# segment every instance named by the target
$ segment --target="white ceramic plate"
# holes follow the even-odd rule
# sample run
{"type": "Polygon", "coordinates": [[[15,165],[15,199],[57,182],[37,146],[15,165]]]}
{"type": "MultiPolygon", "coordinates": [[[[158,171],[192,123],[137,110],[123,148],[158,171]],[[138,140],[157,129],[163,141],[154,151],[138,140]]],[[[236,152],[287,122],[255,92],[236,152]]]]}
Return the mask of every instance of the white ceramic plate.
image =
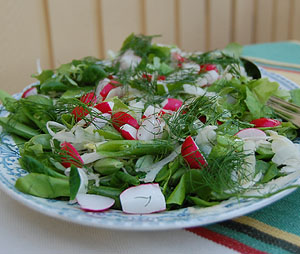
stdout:
{"type": "MultiPolygon", "coordinates": [[[[0,144],[0,187],[10,196],[25,205],[35,210],[47,215],[79,224],[102,228],[106,228],[122,230],[157,230],[174,229],[190,227],[201,226],[222,221],[246,214],[266,206],[282,198],[291,193],[295,189],[288,189],[270,197],[265,199],[233,199],[222,202],[221,204],[210,208],[192,209],[186,208],[173,211],[168,211],[155,214],[145,215],[129,215],[116,210],[110,210],[106,212],[96,213],[87,213],[79,209],[77,205],[72,205],[67,202],[61,201],[44,199],[24,194],[15,189],[14,185],[17,178],[26,174],[24,170],[19,167],[18,160],[18,150],[10,136],[1,132],[2,141],[7,145],[0,144]]],[[[299,88],[296,84],[277,74],[268,72],[262,69],[262,74],[272,80],[280,83],[281,87],[287,89],[299,88]]],[[[298,176],[291,176],[285,180],[283,186],[288,186],[296,184],[300,184],[300,180],[298,176]]],[[[7,115],[7,112],[1,110],[0,116],[7,115]]],[[[21,95],[16,95],[17,99],[21,95]]]]}

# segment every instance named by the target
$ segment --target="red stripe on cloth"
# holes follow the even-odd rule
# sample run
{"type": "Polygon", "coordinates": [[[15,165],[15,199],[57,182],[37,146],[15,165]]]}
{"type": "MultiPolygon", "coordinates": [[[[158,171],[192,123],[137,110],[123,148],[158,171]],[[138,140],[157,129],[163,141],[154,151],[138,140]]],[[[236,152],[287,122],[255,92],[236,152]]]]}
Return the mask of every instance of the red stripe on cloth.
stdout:
{"type": "Polygon", "coordinates": [[[265,254],[267,253],[253,248],[242,243],[236,240],[226,236],[202,227],[197,227],[195,228],[187,228],[186,230],[191,232],[199,236],[203,237],[216,243],[222,245],[239,252],[243,254],[265,254]]]}

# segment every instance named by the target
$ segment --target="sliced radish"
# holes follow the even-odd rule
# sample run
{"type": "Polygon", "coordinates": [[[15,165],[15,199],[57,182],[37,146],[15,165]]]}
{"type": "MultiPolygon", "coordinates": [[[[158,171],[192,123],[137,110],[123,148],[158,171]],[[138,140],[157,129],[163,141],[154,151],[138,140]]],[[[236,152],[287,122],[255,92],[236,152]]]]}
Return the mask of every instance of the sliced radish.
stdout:
{"type": "Polygon", "coordinates": [[[104,79],[100,81],[99,82],[97,86],[96,91],[95,93],[97,98],[97,102],[101,102],[103,99],[103,98],[100,94],[100,93],[106,84],[107,86],[108,82],[109,84],[111,80],[107,78],[104,79]]]}
{"type": "Polygon", "coordinates": [[[120,200],[123,212],[131,214],[146,214],[158,212],[166,210],[166,203],[165,198],[160,189],[159,184],[155,183],[150,183],[148,184],[142,184],[138,186],[130,187],[128,188],[120,194],[120,200]]]}
{"type": "Polygon", "coordinates": [[[264,131],[254,128],[245,128],[247,129],[243,129],[234,135],[242,139],[266,139],[267,137],[267,136],[264,131]]]}
{"type": "Polygon", "coordinates": [[[161,138],[163,134],[163,130],[164,124],[163,120],[160,120],[157,116],[153,115],[149,116],[151,117],[145,118],[144,118],[142,123],[140,127],[137,131],[137,139],[142,140],[151,140],[161,138]]]}
{"type": "Polygon", "coordinates": [[[158,75],[157,80],[162,80],[162,81],[166,80],[166,76],[162,75],[158,75]]]}
{"type": "Polygon", "coordinates": [[[77,150],[75,149],[73,145],[67,142],[63,142],[61,145],[62,155],[66,156],[68,157],[62,157],[62,165],[67,168],[71,166],[71,164],[77,167],[82,167],[83,163],[83,161],[77,150]]]}
{"type": "Polygon", "coordinates": [[[137,129],[139,128],[139,125],[136,119],[130,115],[124,112],[118,112],[112,115],[112,123],[115,129],[119,131],[120,131],[120,127],[124,125],[124,124],[128,124],[132,126],[137,129]]]}
{"type": "Polygon", "coordinates": [[[191,136],[188,136],[183,143],[181,149],[181,153],[184,159],[189,165],[192,168],[202,168],[207,165],[207,163],[201,152],[200,152],[198,147],[196,143],[194,141],[191,136]]]}
{"type": "Polygon", "coordinates": [[[72,110],[71,115],[72,113],[75,117],[75,121],[77,122],[81,120],[83,119],[81,118],[83,118],[89,114],[88,110],[83,108],[82,106],[77,106],[72,110]]]}
{"type": "Polygon", "coordinates": [[[114,199],[108,197],[92,194],[78,194],[76,197],[76,199],[81,209],[87,212],[99,212],[104,211],[110,208],[114,205],[115,201],[114,199]]]}
{"type": "Polygon", "coordinates": [[[255,127],[275,127],[281,125],[281,122],[278,120],[267,118],[261,118],[253,120],[250,123],[255,125],[255,127]]]}
{"type": "Polygon", "coordinates": [[[152,78],[152,75],[151,74],[147,74],[145,73],[141,76],[149,82],[151,82],[152,78]]]}
{"type": "Polygon", "coordinates": [[[115,88],[111,90],[110,90],[105,99],[109,99],[115,97],[122,97],[124,94],[124,90],[122,86],[119,86],[115,88]]]}
{"type": "Polygon", "coordinates": [[[163,109],[167,110],[176,111],[182,106],[183,102],[181,100],[173,98],[169,98],[167,99],[163,102],[162,103],[163,109]]]}
{"type": "Polygon", "coordinates": [[[111,118],[111,114],[107,113],[102,113],[101,115],[101,112],[98,116],[93,119],[93,125],[98,129],[100,129],[104,127],[111,118]]]}
{"type": "Polygon", "coordinates": [[[126,124],[120,127],[120,132],[123,137],[128,140],[136,140],[137,134],[137,129],[132,126],[128,124],[126,124]]]}
{"type": "Polygon", "coordinates": [[[217,66],[213,64],[202,64],[204,65],[200,65],[200,72],[205,72],[214,70],[214,71],[218,72],[217,66]]]}
{"type": "Polygon", "coordinates": [[[27,91],[26,89],[22,95],[22,98],[25,98],[32,95],[37,95],[38,93],[37,88],[35,87],[30,87],[32,88],[28,88],[27,91]]]}
{"type": "Polygon", "coordinates": [[[114,85],[110,83],[106,84],[100,92],[100,94],[103,98],[103,100],[107,97],[108,93],[113,89],[118,87],[114,85]]]}
{"type": "Polygon", "coordinates": [[[115,102],[111,102],[112,101],[108,102],[102,102],[98,104],[95,106],[93,107],[96,108],[103,113],[107,113],[111,114],[113,109],[114,103],[115,102]]]}
{"type": "Polygon", "coordinates": [[[142,119],[145,118],[152,116],[150,115],[158,114],[160,111],[160,109],[151,105],[149,105],[146,109],[143,114],[142,119]]]}
{"type": "Polygon", "coordinates": [[[172,54],[172,58],[178,62],[179,63],[183,63],[185,60],[186,59],[179,54],[180,53],[175,52],[173,53],[172,54]]]}
{"type": "Polygon", "coordinates": [[[88,93],[84,95],[80,98],[80,101],[87,105],[91,105],[95,104],[97,99],[95,93],[93,92],[89,92],[91,93],[88,93]]]}

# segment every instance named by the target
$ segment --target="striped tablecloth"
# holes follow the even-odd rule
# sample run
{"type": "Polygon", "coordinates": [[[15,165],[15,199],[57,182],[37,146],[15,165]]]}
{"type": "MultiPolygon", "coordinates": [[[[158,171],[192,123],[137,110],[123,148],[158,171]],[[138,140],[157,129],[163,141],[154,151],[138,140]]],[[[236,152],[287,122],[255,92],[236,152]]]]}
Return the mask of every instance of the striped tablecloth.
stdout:
{"type": "MultiPolygon", "coordinates": [[[[22,205],[8,197],[4,192],[0,191],[0,253],[6,254],[49,254],[74,254],[81,253],[96,254],[100,253],[119,254],[161,253],[182,254],[200,254],[267,253],[277,254],[292,253],[300,253],[300,189],[281,200],[256,212],[224,222],[204,227],[176,230],[152,232],[140,232],[109,230],[77,225],[69,222],[58,220],[36,212],[22,205]]],[[[262,44],[246,46],[243,54],[269,70],[276,72],[300,84],[300,44],[296,42],[262,44]]]]}

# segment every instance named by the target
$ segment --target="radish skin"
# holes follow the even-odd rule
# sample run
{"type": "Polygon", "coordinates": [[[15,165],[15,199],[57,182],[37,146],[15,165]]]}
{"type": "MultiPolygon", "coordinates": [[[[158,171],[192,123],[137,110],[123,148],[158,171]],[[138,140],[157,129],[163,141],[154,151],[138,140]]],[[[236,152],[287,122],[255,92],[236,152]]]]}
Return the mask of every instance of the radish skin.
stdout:
{"type": "Polygon", "coordinates": [[[62,157],[62,165],[67,168],[71,166],[71,164],[75,165],[77,167],[82,167],[83,163],[83,161],[77,150],[74,147],[74,146],[67,142],[63,142],[61,145],[61,149],[65,155],[66,155],[73,158],[75,160],[69,159],[71,158],[62,157]]]}
{"type": "Polygon", "coordinates": [[[163,109],[167,110],[176,111],[182,106],[183,102],[181,100],[173,98],[169,98],[167,99],[162,103],[163,109]]]}
{"type": "Polygon", "coordinates": [[[278,120],[273,119],[269,118],[260,118],[258,119],[252,120],[250,123],[255,125],[255,127],[275,127],[281,125],[281,122],[278,120]]]}
{"type": "Polygon", "coordinates": [[[37,95],[38,93],[37,89],[36,87],[32,87],[30,88],[23,92],[25,93],[22,94],[22,98],[27,98],[29,96],[33,95],[37,95]]]}
{"type": "Polygon", "coordinates": [[[181,149],[181,153],[184,159],[189,165],[192,168],[198,168],[198,169],[202,168],[207,165],[207,163],[201,152],[200,152],[198,147],[194,141],[191,136],[188,136],[183,143],[181,149]]]}
{"type": "Polygon", "coordinates": [[[113,109],[114,103],[115,102],[102,102],[94,106],[97,109],[103,113],[107,113],[111,114],[113,109]]]}
{"type": "Polygon", "coordinates": [[[120,127],[124,125],[124,124],[128,124],[132,126],[137,129],[139,128],[139,125],[136,119],[130,115],[124,112],[121,112],[121,111],[112,115],[112,124],[116,130],[120,131],[120,127]]]}

